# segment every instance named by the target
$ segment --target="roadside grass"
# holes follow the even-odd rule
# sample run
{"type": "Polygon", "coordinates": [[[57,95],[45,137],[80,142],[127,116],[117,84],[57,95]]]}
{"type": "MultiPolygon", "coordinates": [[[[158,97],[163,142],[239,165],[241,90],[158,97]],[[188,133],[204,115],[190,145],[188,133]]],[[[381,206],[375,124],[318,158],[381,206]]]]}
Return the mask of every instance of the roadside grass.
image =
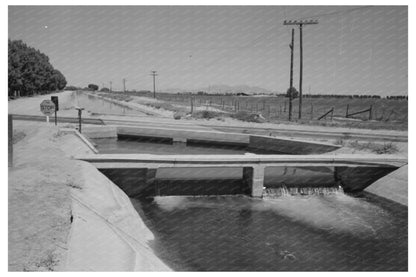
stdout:
{"type": "Polygon", "coordinates": [[[203,110],[201,111],[197,111],[192,114],[192,117],[198,119],[210,119],[222,117],[226,115],[227,114],[219,112],[213,111],[203,110]]]}
{"type": "Polygon", "coordinates": [[[13,133],[13,139],[12,137],[13,144],[16,144],[17,143],[26,137],[26,133],[25,133],[22,131],[16,131],[16,129],[13,133]]]}
{"type": "Polygon", "coordinates": [[[350,147],[351,147],[358,150],[365,150],[370,151],[374,153],[381,154],[393,154],[399,151],[396,145],[390,142],[391,143],[385,143],[381,144],[370,142],[365,143],[361,143],[357,141],[350,142],[350,147]]]}
{"type": "Polygon", "coordinates": [[[337,138],[339,139],[335,140],[334,144],[337,145],[344,146],[345,144],[345,142],[343,138],[337,138]]]}
{"type": "Polygon", "coordinates": [[[264,118],[262,119],[258,114],[246,112],[247,111],[240,111],[236,113],[230,115],[230,117],[237,119],[241,121],[250,122],[262,123],[265,122],[264,118]]]}
{"type": "Polygon", "coordinates": [[[54,270],[58,263],[58,260],[57,260],[55,255],[51,252],[47,254],[48,255],[36,264],[36,265],[38,268],[42,268],[47,270],[48,271],[54,271],[54,270]]]}

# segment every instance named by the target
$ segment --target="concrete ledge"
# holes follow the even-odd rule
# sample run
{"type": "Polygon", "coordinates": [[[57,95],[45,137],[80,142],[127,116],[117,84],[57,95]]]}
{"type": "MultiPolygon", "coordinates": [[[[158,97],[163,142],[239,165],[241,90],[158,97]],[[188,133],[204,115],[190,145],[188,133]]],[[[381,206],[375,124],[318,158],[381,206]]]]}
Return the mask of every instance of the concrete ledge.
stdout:
{"type": "Polygon", "coordinates": [[[341,146],[325,143],[314,142],[283,138],[271,137],[264,136],[250,135],[249,142],[249,148],[259,149],[267,151],[278,152],[284,154],[321,154],[337,150],[342,147],[341,146]]]}
{"type": "Polygon", "coordinates": [[[85,180],[84,186],[80,189],[72,189],[71,194],[73,201],[73,224],[69,240],[69,246],[65,270],[70,271],[168,271],[172,270],[158,258],[148,244],[154,237],[133,207],[128,197],[115,185],[90,164],[82,163],[82,174],[85,180]]]}
{"type": "Polygon", "coordinates": [[[106,168],[129,168],[130,166],[138,168],[147,168],[170,167],[243,167],[252,164],[252,165],[263,164],[266,166],[310,166],[314,167],[319,166],[327,166],[372,167],[376,166],[385,167],[400,167],[407,164],[407,159],[400,156],[392,155],[377,155],[373,154],[361,155],[350,154],[336,155],[164,155],[142,154],[99,154],[95,155],[76,156],[76,159],[87,161],[93,163],[97,166],[108,164],[113,167],[106,168]]]}
{"type": "Polygon", "coordinates": [[[282,154],[321,154],[336,150],[340,148],[339,146],[326,143],[314,142],[291,139],[254,135],[235,133],[231,133],[212,131],[181,129],[139,127],[117,126],[117,134],[119,135],[162,138],[171,138],[175,140],[220,143],[228,144],[245,145],[250,148],[282,154]]]}
{"type": "Polygon", "coordinates": [[[117,138],[117,128],[114,126],[87,126],[83,128],[83,134],[89,138],[91,139],[102,138],[117,138]]]}
{"type": "Polygon", "coordinates": [[[147,137],[169,138],[182,139],[188,139],[204,141],[212,141],[245,144],[249,144],[249,136],[244,134],[225,133],[213,131],[191,130],[172,129],[166,128],[159,128],[155,127],[151,128],[147,127],[137,127],[117,126],[117,133],[120,135],[129,135],[147,137]]]}
{"type": "Polygon", "coordinates": [[[73,129],[66,128],[62,128],[59,130],[63,133],[68,134],[72,133],[73,134],[77,137],[92,151],[97,154],[99,152],[91,142],[77,130],[73,129]]]}
{"type": "Polygon", "coordinates": [[[364,190],[378,196],[382,197],[400,204],[408,206],[408,165],[405,165],[382,178],[378,180],[364,190]]]}

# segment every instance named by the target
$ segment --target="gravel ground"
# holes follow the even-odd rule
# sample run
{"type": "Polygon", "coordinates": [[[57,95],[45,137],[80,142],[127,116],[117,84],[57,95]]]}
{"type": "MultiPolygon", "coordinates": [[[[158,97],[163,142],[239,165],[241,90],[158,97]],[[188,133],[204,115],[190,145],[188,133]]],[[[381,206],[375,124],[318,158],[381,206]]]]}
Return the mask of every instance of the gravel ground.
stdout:
{"type": "Polygon", "coordinates": [[[14,167],[9,169],[8,209],[9,271],[52,271],[59,270],[65,257],[67,237],[70,229],[71,206],[70,191],[71,187],[77,187],[80,182],[77,176],[79,168],[76,162],[67,158],[65,152],[58,146],[71,137],[67,135],[60,135],[57,128],[40,123],[14,121],[14,131],[26,134],[24,138],[14,144],[14,167]]]}

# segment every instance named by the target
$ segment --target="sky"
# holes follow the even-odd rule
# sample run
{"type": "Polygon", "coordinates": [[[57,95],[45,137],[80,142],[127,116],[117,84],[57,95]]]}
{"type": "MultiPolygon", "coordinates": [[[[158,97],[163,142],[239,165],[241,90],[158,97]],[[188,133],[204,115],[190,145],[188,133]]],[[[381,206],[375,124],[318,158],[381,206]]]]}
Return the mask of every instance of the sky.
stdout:
{"type": "Polygon", "coordinates": [[[408,94],[408,10],[406,6],[181,6],[9,6],[9,38],[13,40],[19,39],[48,55],[53,66],[64,74],[69,85],[85,87],[90,83],[108,87],[111,80],[113,89],[123,89],[122,78],[126,79],[126,89],[153,90],[151,70],[157,70],[156,86],[158,91],[175,88],[193,90],[219,84],[257,86],[276,92],[285,92],[289,86],[291,29],[295,27],[294,87],[299,88],[299,27],[283,26],[284,19],[317,19],[320,24],[303,26],[303,93],[310,93],[402,95],[408,94]]]}

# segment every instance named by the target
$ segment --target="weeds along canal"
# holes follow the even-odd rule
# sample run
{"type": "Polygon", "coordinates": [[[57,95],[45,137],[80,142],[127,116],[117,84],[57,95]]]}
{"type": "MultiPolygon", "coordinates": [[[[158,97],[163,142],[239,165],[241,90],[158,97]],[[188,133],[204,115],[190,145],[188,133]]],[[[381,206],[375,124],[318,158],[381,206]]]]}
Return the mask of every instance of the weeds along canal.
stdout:
{"type": "MultiPolygon", "coordinates": [[[[283,168],[271,168],[266,174],[265,184],[283,180],[307,184],[313,179],[324,185],[310,189],[297,189],[299,193],[294,194],[293,189],[281,189],[284,193],[276,194],[276,190],[267,190],[264,199],[257,199],[242,195],[180,196],[157,196],[130,198],[133,205],[155,236],[151,246],[159,257],[174,270],[187,271],[406,271],[408,267],[408,212],[407,207],[364,193],[352,195],[330,185],[333,180],[333,170],[329,168],[283,168]]],[[[244,154],[248,149],[236,148],[176,145],[169,142],[107,139],[95,139],[97,147],[101,153],[199,154],[244,154]]],[[[200,180],[186,185],[209,185],[232,186],[234,179],[241,175],[241,169],[221,169],[217,168],[207,172],[184,169],[158,170],[156,177],[163,181],[170,180],[165,186],[183,186],[187,177],[214,178],[209,182],[200,180]],[[219,184],[218,176],[225,177],[219,184]]]]}

